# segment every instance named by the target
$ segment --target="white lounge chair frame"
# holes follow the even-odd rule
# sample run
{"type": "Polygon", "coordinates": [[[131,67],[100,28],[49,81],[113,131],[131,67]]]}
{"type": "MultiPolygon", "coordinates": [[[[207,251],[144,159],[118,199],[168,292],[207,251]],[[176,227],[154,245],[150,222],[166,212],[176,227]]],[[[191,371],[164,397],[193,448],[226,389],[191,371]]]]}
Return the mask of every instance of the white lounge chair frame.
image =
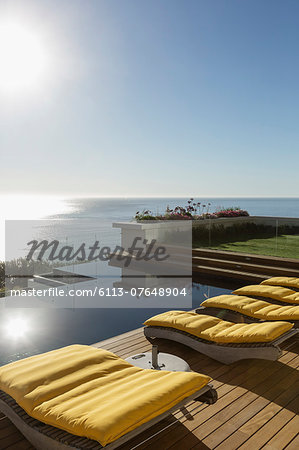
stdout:
{"type": "Polygon", "coordinates": [[[220,344],[202,339],[183,331],[171,327],[149,326],[144,327],[144,334],[147,339],[151,341],[152,338],[159,338],[171,340],[185,345],[216,360],[225,364],[229,364],[246,359],[264,359],[274,361],[280,357],[282,352],[278,345],[298,333],[297,330],[291,330],[269,343],[232,344],[220,344]]]}

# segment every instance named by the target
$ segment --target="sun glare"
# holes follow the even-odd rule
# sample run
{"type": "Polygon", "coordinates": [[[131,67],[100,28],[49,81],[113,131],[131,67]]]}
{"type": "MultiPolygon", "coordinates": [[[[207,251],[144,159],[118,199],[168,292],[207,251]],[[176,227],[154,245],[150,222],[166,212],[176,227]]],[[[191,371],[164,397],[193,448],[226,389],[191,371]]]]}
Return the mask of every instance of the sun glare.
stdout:
{"type": "Polygon", "coordinates": [[[23,337],[27,334],[29,328],[26,320],[22,318],[16,318],[9,320],[9,321],[6,326],[6,335],[11,338],[17,339],[23,337]]]}
{"type": "Polygon", "coordinates": [[[11,21],[0,22],[0,89],[7,93],[13,93],[32,89],[40,85],[44,78],[46,71],[47,59],[44,47],[41,38],[30,29],[19,23],[15,23],[11,21]]]}

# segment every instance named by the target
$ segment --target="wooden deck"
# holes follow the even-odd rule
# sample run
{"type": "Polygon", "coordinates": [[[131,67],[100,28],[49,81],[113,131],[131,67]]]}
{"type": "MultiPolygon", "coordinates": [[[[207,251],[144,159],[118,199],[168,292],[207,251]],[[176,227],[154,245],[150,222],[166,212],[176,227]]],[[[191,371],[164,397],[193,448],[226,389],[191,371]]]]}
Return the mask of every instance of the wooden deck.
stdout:
{"type": "MultiPolygon", "coordinates": [[[[298,353],[299,343],[294,340],[287,341],[282,356],[278,362],[255,360],[236,363],[230,366],[226,366],[179,344],[161,340],[158,347],[161,351],[173,353],[186,359],[193,370],[213,377],[213,385],[217,389],[219,398],[215,404],[210,406],[198,404],[199,408],[193,415],[193,420],[182,419],[177,423],[172,416],[149,430],[120,448],[122,450],[142,449],[153,450],[185,450],[192,449],[197,450],[206,449],[229,450],[239,449],[294,450],[299,448],[299,419],[298,415],[299,403],[299,379],[298,375],[299,359],[298,353]],[[167,426],[166,430],[160,431],[167,426]]],[[[141,328],[94,345],[110,350],[123,358],[152,348],[143,335],[141,328]]],[[[21,450],[34,449],[8,420],[0,414],[0,449],[21,450]]]]}

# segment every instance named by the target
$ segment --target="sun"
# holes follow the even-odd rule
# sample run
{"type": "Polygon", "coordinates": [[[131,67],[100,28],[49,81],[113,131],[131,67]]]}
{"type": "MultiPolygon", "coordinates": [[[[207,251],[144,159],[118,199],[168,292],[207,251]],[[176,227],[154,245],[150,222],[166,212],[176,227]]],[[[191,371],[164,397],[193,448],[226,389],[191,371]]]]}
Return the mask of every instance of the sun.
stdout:
{"type": "Polygon", "coordinates": [[[26,28],[23,24],[11,21],[0,22],[0,90],[6,93],[17,93],[35,88],[41,85],[45,78],[47,66],[47,58],[45,49],[41,37],[29,28],[26,28]]]}

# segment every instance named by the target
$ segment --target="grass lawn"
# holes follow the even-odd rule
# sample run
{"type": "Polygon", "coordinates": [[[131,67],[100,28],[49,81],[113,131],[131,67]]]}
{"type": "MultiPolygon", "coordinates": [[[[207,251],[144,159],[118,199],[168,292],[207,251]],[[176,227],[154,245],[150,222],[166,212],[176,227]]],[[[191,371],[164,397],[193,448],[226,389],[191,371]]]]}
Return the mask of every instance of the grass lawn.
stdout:
{"type": "MultiPolygon", "coordinates": [[[[299,258],[299,235],[281,235],[276,238],[274,237],[269,238],[251,239],[241,241],[237,241],[229,243],[225,243],[214,245],[208,248],[214,249],[231,251],[236,252],[242,252],[263,255],[275,256],[289,258],[299,258]]],[[[194,246],[195,248],[197,246],[195,241],[194,246]]],[[[202,245],[198,245],[199,248],[202,245]]]]}

